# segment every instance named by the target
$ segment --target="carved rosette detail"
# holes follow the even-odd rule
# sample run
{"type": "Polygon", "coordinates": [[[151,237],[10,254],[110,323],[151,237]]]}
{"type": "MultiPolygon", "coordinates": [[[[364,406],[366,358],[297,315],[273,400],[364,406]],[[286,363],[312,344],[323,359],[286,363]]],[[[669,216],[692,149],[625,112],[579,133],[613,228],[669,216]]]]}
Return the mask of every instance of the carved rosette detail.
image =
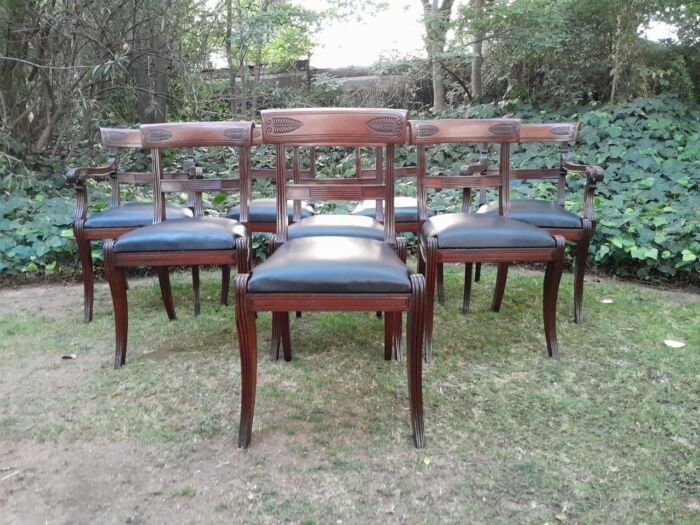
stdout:
{"type": "Polygon", "coordinates": [[[560,136],[569,136],[573,134],[573,131],[572,126],[558,126],[550,129],[550,131],[553,135],[560,136]]]}
{"type": "Polygon", "coordinates": [[[384,135],[387,135],[391,137],[400,137],[403,124],[403,118],[396,116],[382,116],[371,119],[366,122],[366,126],[370,129],[384,135]]]}
{"type": "Polygon", "coordinates": [[[229,129],[224,130],[223,135],[228,138],[233,140],[239,143],[245,142],[247,134],[245,128],[239,127],[227,128],[229,129]]]}
{"type": "Polygon", "coordinates": [[[303,126],[302,121],[287,117],[275,117],[266,120],[267,129],[265,130],[269,133],[278,134],[284,134],[293,132],[303,126]]]}
{"type": "Polygon", "coordinates": [[[517,129],[517,124],[513,123],[500,123],[494,125],[489,128],[489,132],[496,135],[511,135],[516,133],[517,129]]]}
{"type": "Polygon", "coordinates": [[[151,142],[162,142],[167,140],[172,137],[172,132],[168,130],[164,129],[155,129],[147,131],[146,136],[147,140],[151,142]]]}
{"type": "Polygon", "coordinates": [[[418,138],[424,138],[432,136],[439,132],[439,127],[432,125],[418,125],[416,133],[418,138]]]}

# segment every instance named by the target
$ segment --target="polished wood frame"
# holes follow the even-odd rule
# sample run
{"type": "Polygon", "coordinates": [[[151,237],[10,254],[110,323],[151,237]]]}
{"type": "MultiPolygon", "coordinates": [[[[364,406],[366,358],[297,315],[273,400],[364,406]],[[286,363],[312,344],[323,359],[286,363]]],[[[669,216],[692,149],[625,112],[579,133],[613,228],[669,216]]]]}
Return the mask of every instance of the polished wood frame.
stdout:
{"type": "MultiPolygon", "coordinates": [[[[261,112],[264,142],[276,144],[277,220],[274,247],[287,241],[288,218],[286,209],[288,197],[295,201],[312,198],[355,200],[362,198],[384,199],[386,211],[384,226],[385,241],[392,246],[397,246],[393,223],[393,169],[394,145],[404,143],[406,136],[407,112],[402,110],[366,109],[301,109],[297,110],[269,110],[261,112]],[[287,147],[326,145],[344,147],[366,146],[386,147],[387,159],[383,180],[364,181],[361,177],[344,180],[308,180],[287,184],[285,161],[287,147]]],[[[410,275],[411,292],[403,294],[391,293],[362,294],[342,293],[252,293],[248,291],[249,274],[241,274],[236,277],[236,319],[238,332],[242,381],[239,447],[248,447],[251,441],[256,389],[257,361],[256,312],[270,310],[273,314],[273,351],[282,347],[285,359],[290,360],[292,355],[289,321],[289,311],[385,311],[385,339],[384,358],[390,360],[400,332],[402,312],[408,311],[408,354],[407,361],[411,419],[414,443],[419,448],[425,445],[423,416],[421,351],[425,308],[425,280],[421,274],[410,275]]]]}
{"type": "MultiPolygon", "coordinates": [[[[495,187],[499,189],[499,212],[506,217],[510,216],[509,177],[509,146],[519,138],[520,121],[513,119],[460,119],[446,120],[410,121],[410,143],[417,145],[419,215],[422,223],[427,220],[427,188],[463,188],[463,213],[469,213],[472,189],[495,187]],[[458,177],[435,176],[426,174],[426,146],[444,143],[500,143],[500,161],[498,173],[487,173],[488,163],[485,150],[478,163],[462,168],[458,177]]],[[[543,291],[543,311],[545,335],[549,357],[559,357],[559,351],[556,332],[556,305],[559,285],[564,263],[564,238],[554,235],[555,246],[551,248],[509,248],[469,249],[439,248],[437,238],[425,238],[421,235],[419,239],[419,271],[426,275],[426,302],[425,357],[426,363],[432,360],[434,304],[435,291],[440,267],[445,263],[465,263],[465,281],[463,311],[468,313],[469,307],[473,263],[488,262],[499,262],[499,269],[515,262],[547,262],[543,291]]],[[[493,309],[503,273],[499,271],[499,282],[494,298],[493,309]]]]}
{"type": "MultiPolygon", "coordinates": [[[[243,191],[248,173],[253,124],[248,122],[217,122],[213,123],[178,123],[141,125],[142,144],[151,150],[154,193],[154,225],[165,220],[165,192],[188,192],[194,195],[195,217],[203,217],[202,191],[243,191]],[[219,146],[238,147],[240,158],[240,176],[239,180],[203,179],[199,168],[195,179],[165,181],[161,180],[162,167],[160,149],[195,146],[219,146]]],[[[230,279],[230,265],[237,265],[239,273],[248,272],[251,252],[247,237],[235,239],[235,248],[228,250],[114,252],[114,240],[107,240],[104,245],[105,265],[114,307],[116,341],[114,367],[119,368],[125,364],[127,347],[128,323],[128,310],[125,273],[128,267],[155,266],[159,278],[163,300],[169,319],[176,318],[169,277],[168,267],[173,266],[189,265],[197,268],[201,265],[220,265],[224,270],[224,282],[222,288],[222,299],[228,295],[228,283],[230,279]]],[[[247,216],[247,198],[242,196],[241,217],[247,216]]]]}
{"type": "MultiPolygon", "coordinates": [[[[560,143],[560,167],[551,169],[510,168],[511,179],[528,180],[557,180],[557,204],[563,208],[565,203],[566,181],[569,173],[580,173],[585,175],[586,181],[583,197],[583,215],[581,219],[581,228],[562,229],[546,228],[551,234],[560,236],[576,245],[576,252],[574,266],[574,319],[577,324],[583,323],[583,291],[586,265],[590,243],[595,233],[597,218],[595,212],[594,201],[597,184],[603,181],[604,173],[601,167],[570,162],[571,150],[576,141],[578,130],[578,123],[549,123],[545,124],[522,124],[519,143],[560,143]]],[[[507,277],[507,264],[499,268],[498,288],[499,292],[498,307],[500,306],[507,277]]],[[[478,263],[475,274],[475,283],[480,280],[480,265],[478,263]]],[[[486,204],[485,196],[482,191],[480,205],[486,204]]]]}

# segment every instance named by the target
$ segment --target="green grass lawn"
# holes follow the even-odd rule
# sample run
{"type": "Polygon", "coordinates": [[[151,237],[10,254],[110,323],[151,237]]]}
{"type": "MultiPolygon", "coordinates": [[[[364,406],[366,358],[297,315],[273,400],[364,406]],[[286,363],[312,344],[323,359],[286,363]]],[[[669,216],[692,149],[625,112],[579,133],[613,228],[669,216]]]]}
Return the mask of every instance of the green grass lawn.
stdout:
{"type": "Polygon", "coordinates": [[[173,282],[179,319],[169,323],[162,308],[156,279],[138,280],[129,291],[130,327],[127,366],[113,371],[113,327],[108,289],[98,287],[94,323],[83,325],[80,286],[0,290],[0,502],[5,520],[11,522],[148,523],[158,522],[341,523],[700,523],[700,297],[691,293],[655,289],[604,279],[587,281],[583,325],[573,324],[572,275],[563,278],[558,311],[561,360],[547,358],[541,318],[541,272],[512,270],[500,314],[488,311],[495,272],[489,268],[474,289],[471,315],[461,314],[462,270],[455,266],[446,271],[447,306],[436,306],[434,362],[423,367],[427,448],[417,451],[411,443],[405,363],[383,361],[383,323],[372,314],[308,314],[292,321],[293,362],[270,362],[267,357],[271,316],[260,314],[257,405],[252,444],[246,452],[237,450],[240,374],[232,308],[218,306],[218,273],[204,272],[202,315],[193,318],[188,274],[178,274],[173,282]],[[682,340],[683,348],[666,347],[664,339],[682,340]]]}

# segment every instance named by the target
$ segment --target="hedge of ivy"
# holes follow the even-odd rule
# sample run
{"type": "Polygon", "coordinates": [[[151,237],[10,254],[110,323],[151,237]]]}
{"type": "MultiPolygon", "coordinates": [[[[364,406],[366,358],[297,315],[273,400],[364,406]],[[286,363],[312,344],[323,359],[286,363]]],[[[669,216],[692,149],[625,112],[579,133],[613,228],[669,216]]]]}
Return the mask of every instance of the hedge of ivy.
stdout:
{"type": "MultiPolygon", "coordinates": [[[[591,247],[590,263],[618,275],[640,277],[658,277],[696,280],[700,269],[700,106],[690,106],[673,98],[651,98],[614,106],[592,106],[563,109],[536,108],[516,101],[446,110],[440,117],[472,117],[517,116],[526,122],[579,121],[581,126],[575,160],[600,165],[605,169],[605,180],[600,185],[595,204],[600,223],[591,247]]],[[[11,275],[51,272],[76,273],[79,269],[71,227],[74,195],[63,179],[64,163],[37,163],[34,171],[0,155],[0,273],[11,275]]],[[[545,144],[513,147],[512,160],[515,166],[556,166],[557,151],[545,144]]],[[[461,146],[442,146],[429,157],[432,165],[454,170],[465,162],[473,149],[461,146]]],[[[343,175],[353,170],[353,158],[335,153],[318,157],[326,172],[343,175]]],[[[514,195],[545,197],[553,195],[552,184],[546,183],[521,183],[514,188],[514,195]]],[[[441,211],[452,211],[460,206],[460,195],[452,190],[432,195],[431,205],[441,211]]],[[[229,170],[236,161],[204,152],[201,160],[207,171],[223,173],[229,170]]],[[[567,198],[567,208],[579,212],[582,204],[583,177],[572,177],[567,198]]],[[[108,205],[108,188],[93,184],[91,206],[94,212],[108,205]]],[[[415,161],[415,151],[401,147],[396,161],[407,165],[415,161]]],[[[97,163],[104,159],[94,154],[71,160],[71,164],[97,163]]],[[[209,204],[223,210],[231,201],[224,195],[216,195],[209,204]]],[[[400,192],[415,195],[413,182],[402,181],[400,192]]],[[[147,161],[142,153],[134,159],[137,168],[144,167],[147,161]]],[[[258,190],[270,194],[273,188],[261,184],[258,190]]],[[[259,252],[264,248],[263,239],[255,238],[259,252]]],[[[93,252],[97,260],[102,256],[97,245],[93,252]]],[[[266,161],[259,153],[254,160],[257,164],[266,161]]]]}

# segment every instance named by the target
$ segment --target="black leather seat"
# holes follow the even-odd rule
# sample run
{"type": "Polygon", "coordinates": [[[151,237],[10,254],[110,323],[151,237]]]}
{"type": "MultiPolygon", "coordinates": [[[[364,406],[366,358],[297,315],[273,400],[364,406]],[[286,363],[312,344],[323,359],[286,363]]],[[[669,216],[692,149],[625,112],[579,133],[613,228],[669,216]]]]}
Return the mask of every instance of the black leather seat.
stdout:
{"type": "Polygon", "coordinates": [[[524,248],[551,247],[555,246],[555,240],[547,231],[523,222],[496,215],[461,213],[452,213],[434,216],[423,223],[421,235],[424,239],[433,237],[437,239],[439,248],[469,249],[474,248],[524,248]]]}
{"type": "Polygon", "coordinates": [[[373,218],[356,215],[317,215],[310,217],[289,226],[288,233],[288,239],[296,239],[306,237],[331,236],[341,236],[355,238],[361,238],[379,240],[384,240],[384,226],[373,218]]]}
{"type": "Polygon", "coordinates": [[[247,236],[245,226],[231,219],[220,217],[198,217],[171,221],[166,221],[136,229],[122,236],[114,243],[114,252],[190,251],[203,250],[228,250],[235,249],[236,238],[247,236]]]}
{"type": "MultiPolygon", "coordinates": [[[[276,224],[276,198],[266,198],[264,199],[255,199],[251,201],[249,208],[249,222],[276,224]]],[[[302,201],[301,210],[301,219],[313,216],[315,212],[311,206],[302,201]]],[[[240,207],[237,206],[230,209],[227,215],[228,218],[240,220],[240,207]]],[[[290,223],[293,221],[293,201],[288,201],[288,219],[290,223]]]]}
{"type": "MultiPolygon", "coordinates": [[[[85,228],[136,228],[153,224],[153,202],[131,202],[96,213],[86,219],[85,228]]],[[[168,204],[166,207],[166,219],[171,220],[193,217],[193,213],[190,209],[168,204]]]]}
{"type": "Polygon", "coordinates": [[[382,241],[368,239],[331,236],[329,237],[309,237],[291,240],[284,243],[264,262],[253,269],[247,291],[265,293],[407,293],[411,292],[410,271],[391,247],[382,241]]]}
{"type": "MultiPolygon", "coordinates": [[[[540,200],[522,199],[511,200],[511,217],[516,220],[522,221],[543,228],[570,229],[578,229],[582,228],[581,218],[577,215],[566,210],[554,202],[540,200]]],[[[494,201],[480,207],[478,214],[498,215],[498,202],[494,201]]]]}
{"type": "MultiPolygon", "coordinates": [[[[395,222],[399,223],[404,222],[418,222],[418,212],[417,199],[414,197],[395,197],[394,208],[394,212],[395,222]]],[[[358,203],[352,213],[354,215],[366,216],[376,218],[376,200],[366,200],[358,203]]],[[[430,207],[428,210],[428,216],[432,216],[436,213],[430,207]]]]}

